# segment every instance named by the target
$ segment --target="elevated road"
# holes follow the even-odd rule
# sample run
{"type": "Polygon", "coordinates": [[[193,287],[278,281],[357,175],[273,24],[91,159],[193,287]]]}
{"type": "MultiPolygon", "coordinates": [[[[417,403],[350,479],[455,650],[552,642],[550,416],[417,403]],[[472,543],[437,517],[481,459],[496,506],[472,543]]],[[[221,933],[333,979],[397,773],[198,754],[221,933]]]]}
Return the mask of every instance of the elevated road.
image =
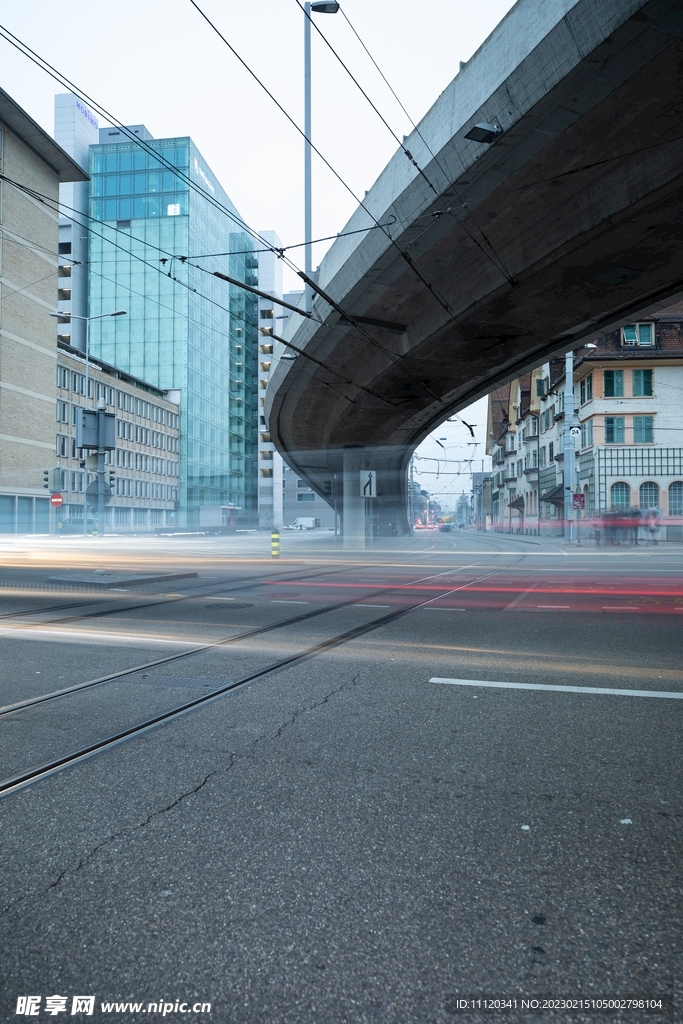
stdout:
{"type": "Polygon", "coordinates": [[[683,291],[683,10],[675,0],[520,0],[446,89],[405,144],[394,156],[344,229],[369,231],[337,239],[319,269],[313,319],[293,315],[285,338],[304,353],[276,368],[266,402],[273,440],[290,465],[322,496],[332,483],[333,499],[343,514],[346,546],[363,546],[367,520],[359,488],[360,470],[378,470],[378,497],[373,504],[381,534],[407,531],[406,470],[412,451],[433,427],[501,382],[542,361],[670,301],[683,291]],[[466,138],[479,122],[501,129],[490,144],[466,138]]]}

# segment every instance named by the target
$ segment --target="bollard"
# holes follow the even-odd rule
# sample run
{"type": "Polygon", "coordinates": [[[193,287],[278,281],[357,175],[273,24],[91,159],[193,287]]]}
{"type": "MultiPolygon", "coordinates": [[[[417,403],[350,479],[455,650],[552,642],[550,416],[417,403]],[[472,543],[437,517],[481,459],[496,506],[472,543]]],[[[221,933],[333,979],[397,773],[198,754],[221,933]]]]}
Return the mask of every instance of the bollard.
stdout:
{"type": "Polygon", "coordinates": [[[272,558],[279,558],[280,552],[280,535],[279,531],[275,530],[271,534],[271,554],[272,558]]]}

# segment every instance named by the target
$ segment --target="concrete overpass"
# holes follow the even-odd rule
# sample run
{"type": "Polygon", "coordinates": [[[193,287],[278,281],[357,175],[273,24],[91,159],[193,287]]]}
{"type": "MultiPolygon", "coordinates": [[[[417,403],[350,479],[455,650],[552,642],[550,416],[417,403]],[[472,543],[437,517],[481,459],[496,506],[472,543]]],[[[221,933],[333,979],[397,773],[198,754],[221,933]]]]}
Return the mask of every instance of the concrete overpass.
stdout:
{"type": "Polygon", "coordinates": [[[670,0],[520,0],[442,94],[406,143],[420,170],[399,149],[343,230],[369,229],[337,240],[319,267],[318,286],[331,301],[316,295],[313,320],[293,315],[285,337],[305,353],[279,365],[271,381],[266,409],[274,442],[292,468],[323,496],[333,480],[334,501],[343,512],[345,547],[364,545],[365,501],[360,496],[360,470],[378,471],[378,498],[372,502],[383,534],[406,531],[406,471],[412,451],[437,424],[502,382],[547,358],[668,302],[683,291],[683,3],[670,0]],[[501,130],[490,145],[465,138],[476,123],[496,124],[501,130]]]}

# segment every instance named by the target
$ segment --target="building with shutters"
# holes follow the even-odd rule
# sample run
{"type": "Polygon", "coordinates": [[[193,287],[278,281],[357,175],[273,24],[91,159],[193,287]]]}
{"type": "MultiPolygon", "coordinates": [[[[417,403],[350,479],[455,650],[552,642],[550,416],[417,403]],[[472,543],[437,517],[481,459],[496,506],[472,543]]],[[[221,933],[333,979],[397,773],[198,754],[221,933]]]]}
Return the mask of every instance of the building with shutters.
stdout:
{"type": "MultiPolygon", "coordinates": [[[[660,538],[683,542],[683,426],[679,412],[683,387],[683,305],[677,305],[599,337],[574,353],[574,394],[581,432],[575,448],[578,488],[584,502],[583,518],[594,520],[605,512],[638,509],[643,515],[654,509],[661,520],[660,538]]],[[[499,388],[489,396],[487,451],[493,458],[492,521],[495,528],[526,533],[563,534],[567,496],[564,487],[564,436],[565,360],[559,357],[499,388]]]]}

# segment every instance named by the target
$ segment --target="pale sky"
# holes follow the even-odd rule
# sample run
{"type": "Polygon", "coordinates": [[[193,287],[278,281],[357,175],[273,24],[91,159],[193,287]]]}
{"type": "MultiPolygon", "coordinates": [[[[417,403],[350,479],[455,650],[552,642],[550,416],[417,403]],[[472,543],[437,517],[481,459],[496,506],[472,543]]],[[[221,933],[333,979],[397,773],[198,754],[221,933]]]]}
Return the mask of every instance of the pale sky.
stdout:
{"type": "MultiPolygon", "coordinates": [[[[285,246],[303,241],[303,144],[300,136],[187,0],[119,0],[114,7],[89,0],[71,0],[67,6],[48,0],[5,6],[1,23],[125,124],[143,123],[156,138],[190,134],[246,221],[256,230],[275,229],[285,246]]],[[[415,122],[419,121],[457,72],[460,61],[469,58],[513,4],[508,0],[343,0],[344,11],[415,122]]],[[[313,141],[359,198],[363,196],[396,150],[395,141],[314,30],[313,35],[313,141]]],[[[300,126],[303,122],[303,14],[294,0],[197,0],[200,6],[300,126]]],[[[400,138],[412,128],[340,14],[316,16],[316,22],[400,138]]],[[[0,38],[0,84],[51,134],[55,92],[67,91],[0,38]]],[[[313,237],[331,236],[342,229],[357,203],[313,155],[313,237]]],[[[485,409],[480,402],[463,417],[477,424],[478,449],[468,448],[469,432],[460,424],[447,424],[433,435],[448,438],[449,458],[477,456],[480,469],[485,429],[485,409]]],[[[459,467],[443,463],[444,452],[434,442],[419,454],[443,457],[438,476],[425,474],[420,483],[430,491],[459,493],[469,482],[444,471],[459,467]]],[[[314,265],[320,261],[329,242],[315,247],[314,265]]],[[[294,249],[289,255],[302,266],[303,249],[294,249]]],[[[436,463],[418,462],[419,468],[436,472],[436,463]]],[[[296,287],[297,277],[285,277],[285,287],[296,287]]]]}

